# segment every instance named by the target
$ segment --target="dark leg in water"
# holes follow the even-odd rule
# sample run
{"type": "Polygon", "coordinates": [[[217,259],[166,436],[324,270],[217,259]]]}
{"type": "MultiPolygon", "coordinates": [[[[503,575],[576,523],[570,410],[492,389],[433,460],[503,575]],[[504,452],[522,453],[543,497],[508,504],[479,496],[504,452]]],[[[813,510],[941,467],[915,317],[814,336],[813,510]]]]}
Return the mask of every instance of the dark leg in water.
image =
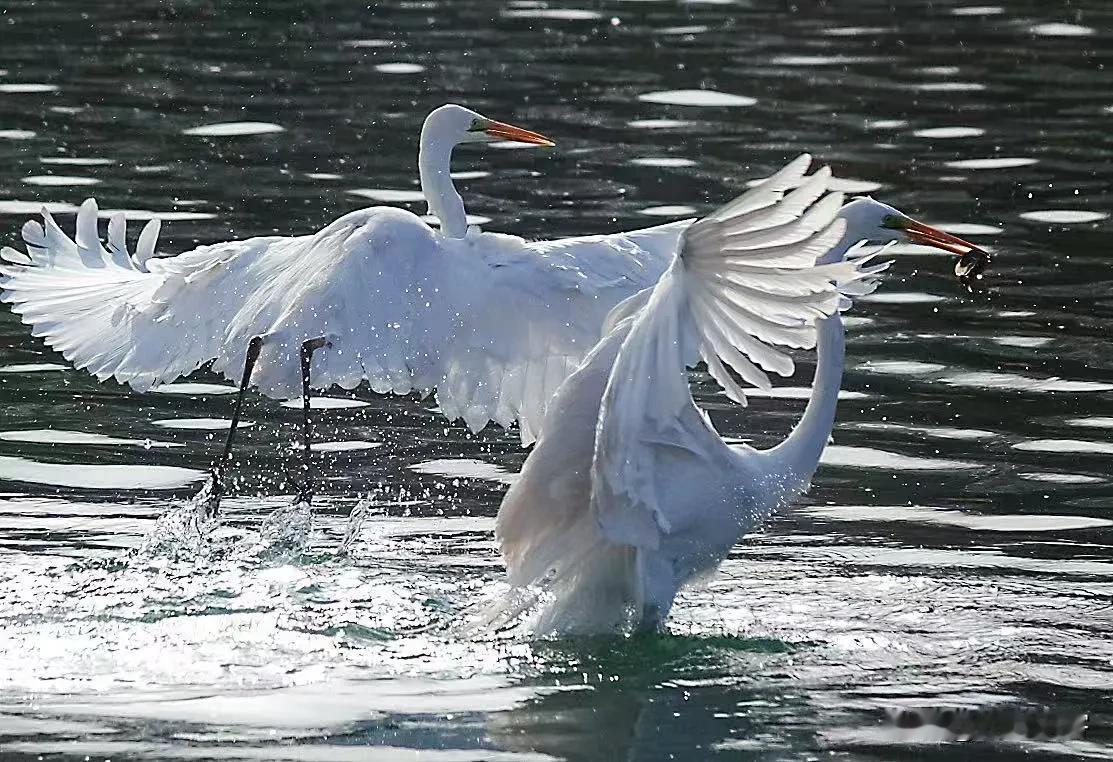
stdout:
{"type": "Polygon", "coordinates": [[[320,337],[303,342],[301,347],[300,358],[303,402],[303,430],[302,437],[303,453],[302,462],[303,480],[298,490],[297,502],[310,503],[313,495],[313,486],[311,468],[311,440],[310,405],[310,369],[313,353],[328,344],[327,339],[320,337]]]}
{"type": "Polygon", "coordinates": [[[263,342],[262,337],[256,336],[249,341],[240,385],[231,421],[222,454],[214,463],[210,470],[212,487],[206,508],[210,516],[216,515],[220,499],[224,493],[223,474],[225,467],[230,460],[235,435],[240,418],[244,401],[250,382],[251,375],[261,350],[263,342]]]}

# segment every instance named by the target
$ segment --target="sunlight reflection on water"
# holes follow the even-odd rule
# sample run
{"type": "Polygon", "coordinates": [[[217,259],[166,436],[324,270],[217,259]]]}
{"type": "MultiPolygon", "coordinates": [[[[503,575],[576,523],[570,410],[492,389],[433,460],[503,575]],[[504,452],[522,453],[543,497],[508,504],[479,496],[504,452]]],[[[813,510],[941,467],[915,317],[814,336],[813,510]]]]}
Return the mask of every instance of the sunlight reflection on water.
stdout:
{"type": "MultiPolygon", "coordinates": [[[[855,2],[794,10],[768,3],[401,3],[374,8],[328,1],[297,11],[275,4],[247,13],[235,4],[97,5],[82,16],[38,3],[11,14],[0,62],[0,225],[7,245],[42,207],[66,216],[94,189],[106,214],[167,220],[165,254],[234,237],[314,231],[341,214],[375,203],[423,211],[413,153],[422,113],[448,99],[554,136],[554,151],[457,150],[453,170],[473,223],[537,239],[635,228],[707,211],[805,150],[832,166],[842,190],[876,197],[994,250],[984,299],[957,289],[948,258],[901,246],[886,284],[848,313],[848,365],[834,436],[808,497],[741,543],[717,574],[681,594],[666,637],[535,641],[462,627],[483,604],[504,592],[493,513],[525,457],[515,432],[470,432],[431,413],[433,401],[334,391],[312,399],[320,475],[314,514],[292,503],[290,441],[300,436],[300,399],[280,403],[251,394],[220,522],[210,527],[187,500],[219,451],[237,389],[206,371],[143,396],[71,368],[10,314],[0,313],[0,679],[0,757],[325,760],[766,759],[990,756],[1053,760],[1109,756],[1111,529],[1108,431],[1113,416],[1105,318],[1107,191],[1100,158],[1112,102],[1101,60],[1113,19],[1098,0],[1076,0],[1066,16],[1002,6],[886,7],[855,2]],[[892,707],[1032,707],[1093,716],[1083,741],[990,738],[971,746],[910,740],[888,724],[892,707]]],[[[800,355],[800,373],[740,410],[694,373],[695,390],[724,437],[765,447],[785,434],[809,393],[811,361],[800,355]]]]}

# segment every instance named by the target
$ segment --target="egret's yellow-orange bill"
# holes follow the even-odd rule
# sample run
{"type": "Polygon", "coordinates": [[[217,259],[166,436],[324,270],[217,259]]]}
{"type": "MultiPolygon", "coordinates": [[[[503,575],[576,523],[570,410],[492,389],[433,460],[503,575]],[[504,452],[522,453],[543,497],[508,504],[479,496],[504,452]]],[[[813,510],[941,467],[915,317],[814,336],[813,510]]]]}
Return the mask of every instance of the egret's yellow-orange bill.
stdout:
{"type": "Polygon", "coordinates": [[[965,285],[970,285],[970,281],[979,277],[990,261],[990,254],[974,244],[951,234],[912,219],[908,219],[903,223],[903,228],[909,240],[913,243],[929,246],[960,255],[959,259],[955,266],[955,273],[965,285]]]}
{"type": "Polygon", "coordinates": [[[502,139],[550,147],[555,146],[555,142],[541,134],[503,122],[491,121],[484,130],[490,136],[502,139]]]}

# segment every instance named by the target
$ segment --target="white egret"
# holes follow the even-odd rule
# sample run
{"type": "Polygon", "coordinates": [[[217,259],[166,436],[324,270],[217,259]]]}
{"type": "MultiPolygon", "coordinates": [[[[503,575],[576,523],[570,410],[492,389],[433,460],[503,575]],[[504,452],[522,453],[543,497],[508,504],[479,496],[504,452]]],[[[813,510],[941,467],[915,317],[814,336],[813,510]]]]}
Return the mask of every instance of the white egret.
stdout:
{"type": "Polygon", "coordinates": [[[265,236],[204,246],[170,257],[154,256],[160,222],[153,220],[143,229],[134,252],[128,252],[124,215],[109,220],[106,249],[99,238],[96,203],[90,198],[80,208],[72,241],[44,209],[42,225],[32,220],[23,227],[27,255],[7,247],[0,252],[0,297],[55,350],[102,381],[111,377],[142,392],[207,364],[241,386],[224,452],[213,468],[211,505],[215,508],[245,392],[252,383],[266,396],[304,399],[303,455],[306,478],[301,497],[309,499],[309,389],[337,385],[350,390],[366,380],[377,393],[435,392],[442,412],[478,431],[491,419],[505,426],[519,422],[523,441],[529,442],[553,391],[598,340],[606,313],[620,301],[655,282],[666,267],[685,221],[622,234],[536,242],[466,227],[464,208],[448,171],[454,145],[507,139],[552,146],[548,138],[449,104],[430,113],[422,128],[419,157],[422,191],[442,226],[438,232],[407,210],[376,206],[348,213],[314,234],[291,237],[265,236]]]}
{"type": "Polygon", "coordinates": [[[692,225],[682,236],[677,256],[657,284],[617,307],[608,319],[606,335],[551,399],[536,445],[500,506],[496,532],[514,590],[497,614],[514,616],[536,605],[536,632],[595,632],[627,628],[660,629],[681,585],[716,568],[737,540],[778,507],[807,489],[832,429],[843,364],[844,334],[839,311],[849,307],[849,296],[869,292],[882,265],[867,265],[868,258],[843,259],[855,243],[913,240],[964,254],[969,275],[985,261],[985,253],[964,241],[911,220],[893,208],[867,198],[843,206],[841,193],[823,196],[831,173],[824,168],[782,198],[781,191],[798,183],[810,161],[805,155],[753,190],[692,225]],[[818,364],[811,395],[802,418],[785,441],[769,450],[727,445],[691,397],[685,368],[701,360],[730,399],[745,405],[745,394],[726,366],[752,386],[769,387],[768,371],[791,375],[794,362],[775,347],[809,348],[818,344],[818,364]]]}

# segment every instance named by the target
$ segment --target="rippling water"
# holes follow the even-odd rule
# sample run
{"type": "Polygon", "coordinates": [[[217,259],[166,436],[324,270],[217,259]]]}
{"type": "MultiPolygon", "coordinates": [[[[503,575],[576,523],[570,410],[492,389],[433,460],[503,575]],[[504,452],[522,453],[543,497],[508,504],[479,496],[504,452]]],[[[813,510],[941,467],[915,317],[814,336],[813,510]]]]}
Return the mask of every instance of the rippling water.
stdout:
{"type": "MultiPolygon", "coordinates": [[[[498,591],[501,566],[491,532],[499,498],[524,458],[514,435],[491,429],[476,438],[437,417],[429,401],[379,397],[365,390],[317,401],[324,484],[314,520],[290,510],[286,474],[299,411],[252,397],[226,523],[208,543],[181,508],[216,452],[231,409],[230,386],[204,373],[145,397],[71,370],[4,310],[0,324],[0,753],[5,759],[530,760],[567,759],[1052,759],[1113,757],[1113,481],[1113,363],[1109,360],[1113,9],[1101,0],[1061,3],[863,2],[822,5],[752,2],[424,2],[384,3],[12,3],[0,10],[0,237],[8,243],[42,203],[64,215],[88,195],[137,219],[161,216],[166,253],[233,236],[308,231],[367,203],[396,203],[417,211],[416,137],[424,112],[449,99],[554,136],[558,151],[458,150],[455,168],[470,213],[489,229],[540,237],[627,229],[707,210],[804,149],[829,162],[850,192],[868,192],[995,251],[987,298],[960,294],[944,259],[907,246],[882,290],[854,307],[840,420],[810,495],[737,548],[718,575],[681,596],[668,637],[525,642],[464,631],[472,607],[498,591]]],[[[765,445],[783,434],[800,412],[810,373],[740,410],[696,374],[696,388],[724,435],[765,445]]]]}

